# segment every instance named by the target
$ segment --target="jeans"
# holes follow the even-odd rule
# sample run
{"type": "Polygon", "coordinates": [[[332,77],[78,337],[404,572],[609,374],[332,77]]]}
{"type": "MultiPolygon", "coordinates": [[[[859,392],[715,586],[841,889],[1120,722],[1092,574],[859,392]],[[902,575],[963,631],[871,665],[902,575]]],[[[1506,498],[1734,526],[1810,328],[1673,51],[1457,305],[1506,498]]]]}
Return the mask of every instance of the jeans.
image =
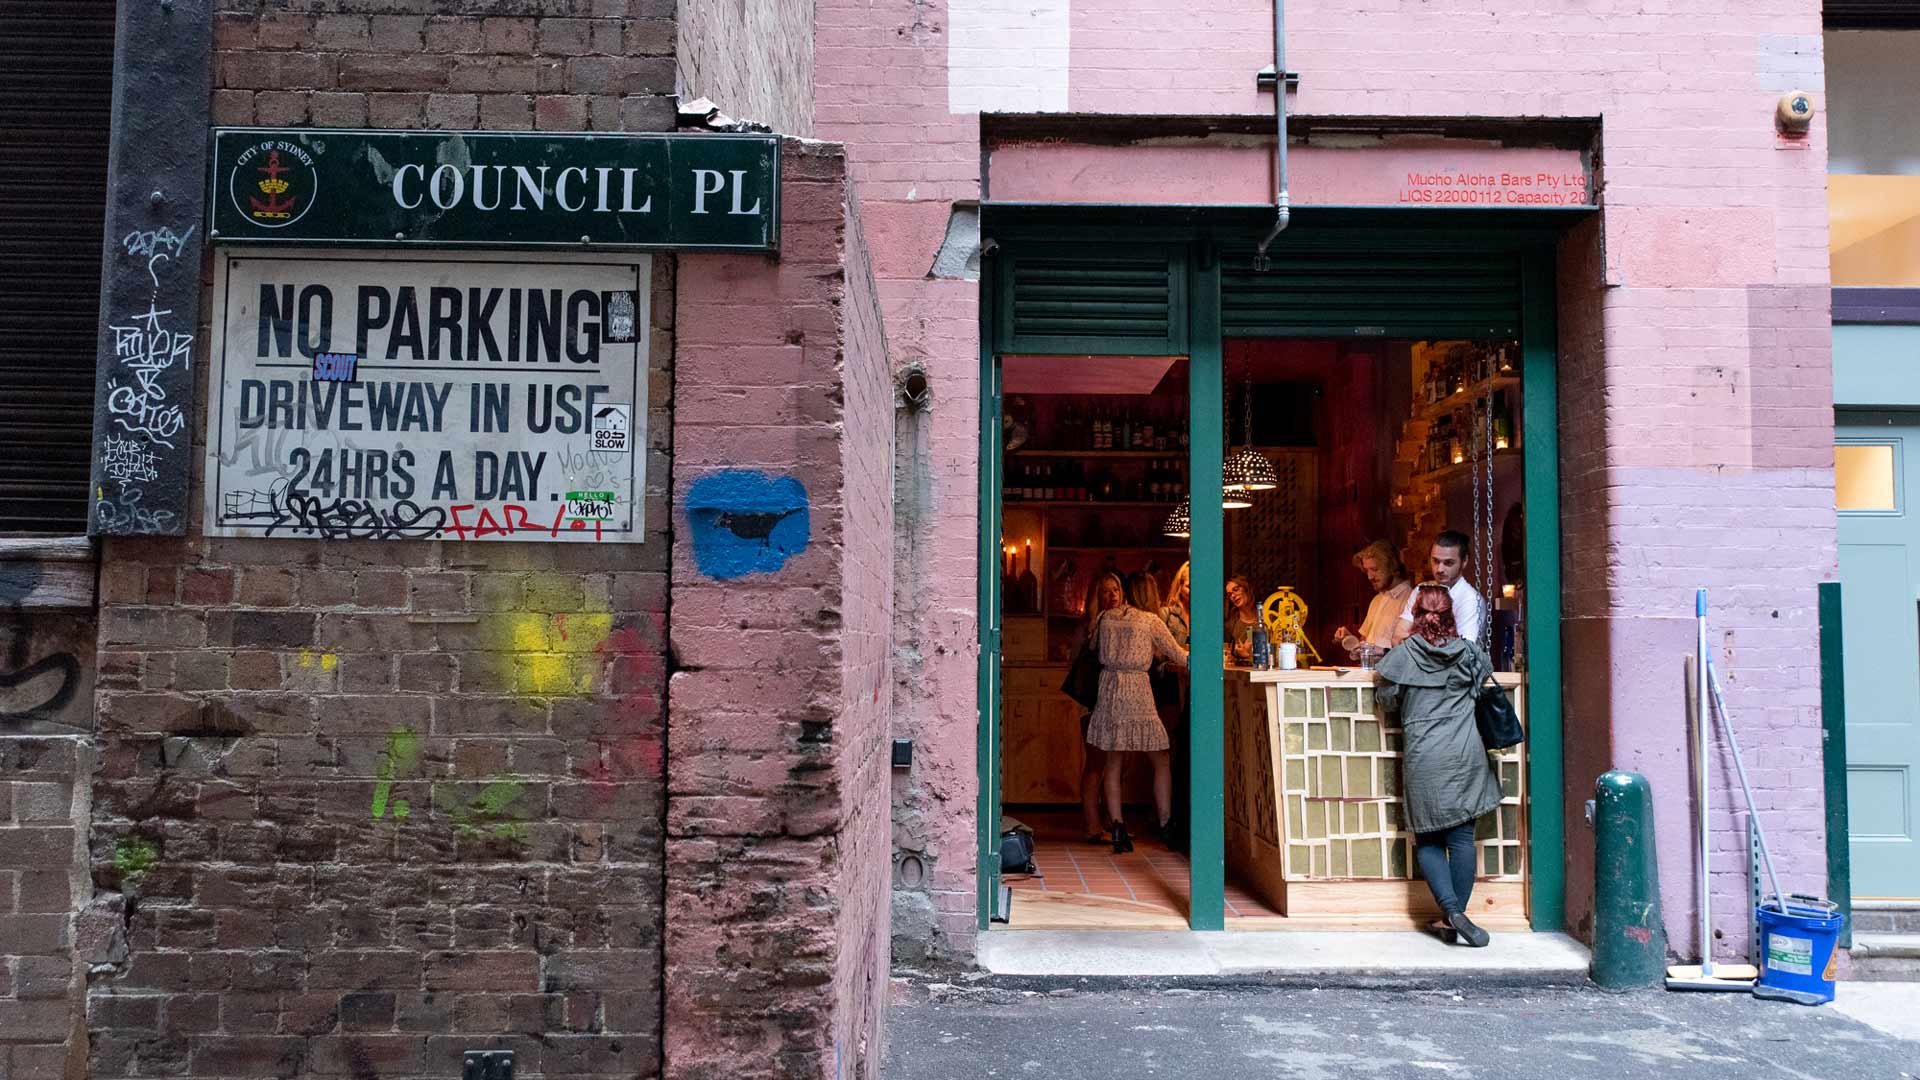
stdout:
{"type": "Polygon", "coordinates": [[[1416,856],[1422,874],[1443,914],[1448,916],[1465,912],[1471,896],[1476,874],[1476,855],[1474,843],[1475,822],[1469,821],[1444,830],[1416,835],[1416,856]]]}

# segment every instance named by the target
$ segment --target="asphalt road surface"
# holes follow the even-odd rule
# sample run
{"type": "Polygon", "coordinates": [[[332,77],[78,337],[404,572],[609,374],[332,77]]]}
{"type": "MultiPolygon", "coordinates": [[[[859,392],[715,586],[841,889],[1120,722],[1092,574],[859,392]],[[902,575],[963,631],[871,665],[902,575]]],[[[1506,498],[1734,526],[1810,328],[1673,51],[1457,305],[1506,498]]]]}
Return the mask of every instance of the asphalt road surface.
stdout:
{"type": "Polygon", "coordinates": [[[1317,989],[1301,986],[1119,987],[1080,979],[1052,987],[895,981],[884,1077],[888,1080],[980,1080],[984,1078],[1127,1080],[1138,1077],[1234,1080],[1253,1077],[1292,1080],[1623,1080],[1638,1077],[1683,1077],[1689,1080],[1913,1080],[1920,1077],[1920,1016],[1906,1006],[1884,1009],[1876,1030],[1831,1006],[1812,1008],[1728,994],[1608,993],[1588,987],[1517,989],[1317,989]]]}

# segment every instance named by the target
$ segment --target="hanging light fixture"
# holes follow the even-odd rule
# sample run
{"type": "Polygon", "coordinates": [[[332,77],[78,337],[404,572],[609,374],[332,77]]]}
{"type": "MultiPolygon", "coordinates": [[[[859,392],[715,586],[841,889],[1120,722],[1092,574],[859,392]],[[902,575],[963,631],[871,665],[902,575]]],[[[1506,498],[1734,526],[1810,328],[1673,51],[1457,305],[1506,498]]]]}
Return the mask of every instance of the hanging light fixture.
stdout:
{"type": "Polygon", "coordinates": [[[1161,531],[1164,537],[1180,539],[1189,538],[1191,534],[1190,497],[1184,497],[1163,523],[1161,531]]]}
{"type": "Polygon", "coordinates": [[[1227,508],[1243,508],[1252,506],[1251,500],[1240,501],[1236,506],[1234,493],[1274,490],[1279,486],[1277,476],[1271,462],[1251,446],[1251,386],[1250,361],[1243,362],[1243,433],[1245,445],[1230,451],[1223,462],[1223,490],[1227,508]]]}

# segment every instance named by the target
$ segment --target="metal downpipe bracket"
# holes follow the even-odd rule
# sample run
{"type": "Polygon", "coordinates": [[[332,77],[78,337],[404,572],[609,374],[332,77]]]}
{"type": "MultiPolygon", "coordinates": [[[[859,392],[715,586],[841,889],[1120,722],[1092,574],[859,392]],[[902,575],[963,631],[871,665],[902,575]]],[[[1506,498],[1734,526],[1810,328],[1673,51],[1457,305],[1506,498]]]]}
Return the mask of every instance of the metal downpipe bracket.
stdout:
{"type": "Polygon", "coordinates": [[[1288,187],[1288,131],[1286,97],[1287,81],[1284,0],[1274,0],[1275,50],[1274,70],[1276,74],[1274,83],[1276,130],[1276,175],[1275,220],[1272,228],[1258,245],[1253,262],[1256,272],[1264,272],[1269,268],[1268,249],[1290,222],[1290,199],[1288,187]]]}

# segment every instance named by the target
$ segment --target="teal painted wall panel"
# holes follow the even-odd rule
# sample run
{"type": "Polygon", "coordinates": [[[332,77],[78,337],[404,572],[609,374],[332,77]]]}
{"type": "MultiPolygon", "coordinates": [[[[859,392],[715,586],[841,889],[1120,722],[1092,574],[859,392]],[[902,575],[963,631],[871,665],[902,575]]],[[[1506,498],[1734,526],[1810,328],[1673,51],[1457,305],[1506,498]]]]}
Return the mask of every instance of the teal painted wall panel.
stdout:
{"type": "Polygon", "coordinates": [[[1920,325],[1836,325],[1833,329],[1834,398],[1838,406],[1920,406],[1920,325]]]}

